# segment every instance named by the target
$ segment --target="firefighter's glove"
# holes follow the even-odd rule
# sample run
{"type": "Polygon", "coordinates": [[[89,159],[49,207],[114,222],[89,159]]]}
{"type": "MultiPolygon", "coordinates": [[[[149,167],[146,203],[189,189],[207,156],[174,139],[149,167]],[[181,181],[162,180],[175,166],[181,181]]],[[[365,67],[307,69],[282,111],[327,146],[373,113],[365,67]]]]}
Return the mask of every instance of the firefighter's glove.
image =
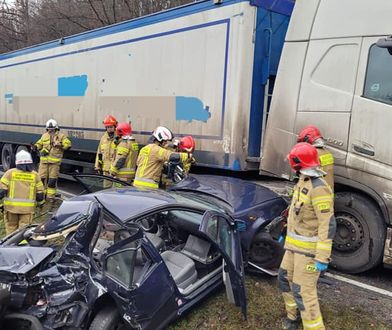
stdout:
{"type": "Polygon", "coordinates": [[[326,271],[328,267],[328,264],[319,262],[320,261],[316,261],[315,266],[317,271],[322,272],[326,271]]]}
{"type": "Polygon", "coordinates": [[[47,156],[49,153],[49,151],[45,148],[43,148],[40,152],[40,156],[43,157],[47,156]]]}

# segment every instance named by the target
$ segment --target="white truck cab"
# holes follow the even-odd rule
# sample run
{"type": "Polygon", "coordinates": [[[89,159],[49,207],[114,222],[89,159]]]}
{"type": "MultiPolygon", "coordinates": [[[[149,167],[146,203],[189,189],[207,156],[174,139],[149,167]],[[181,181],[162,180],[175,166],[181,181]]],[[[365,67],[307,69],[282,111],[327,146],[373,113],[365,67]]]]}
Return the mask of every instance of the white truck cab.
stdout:
{"type": "Polygon", "coordinates": [[[392,209],[392,50],[392,27],[390,15],[392,11],[392,0],[297,0],[293,11],[282,54],[263,143],[260,170],[285,178],[290,178],[290,169],[285,157],[296,142],[297,135],[304,126],[311,124],[318,126],[335,158],[335,213],[338,227],[335,239],[332,265],[347,272],[356,273],[372,268],[383,260],[386,265],[392,265],[391,225],[392,209]]]}

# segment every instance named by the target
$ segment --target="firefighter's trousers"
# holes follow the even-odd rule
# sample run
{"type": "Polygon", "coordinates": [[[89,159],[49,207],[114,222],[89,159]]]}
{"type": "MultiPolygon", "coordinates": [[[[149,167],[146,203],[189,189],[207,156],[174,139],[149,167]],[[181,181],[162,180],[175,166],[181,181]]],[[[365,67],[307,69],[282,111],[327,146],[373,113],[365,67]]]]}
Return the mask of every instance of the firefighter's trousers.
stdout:
{"type": "Polygon", "coordinates": [[[17,230],[28,225],[32,222],[33,215],[32,213],[24,214],[20,214],[12,213],[8,211],[4,211],[4,221],[6,233],[6,235],[8,235],[17,230]]]}
{"type": "Polygon", "coordinates": [[[48,199],[52,199],[55,197],[57,190],[57,182],[59,174],[60,168],[60,163],[44,163],[40,162],[39,167],[39,174],[43,182],[45,188],[45,192],[48,199]]]}
{"type": "Polygon", "coordinates": [[[317,293],[317,282],[320,274],[315,268],[315,262],[312,257],[306,256],[302,254],[286,251],[279,270],[278,278],[279,288],[281,289],[287,313],[287,317],[292,320],[296,319],[298,309],[300,312],[304,329],[309,329],[316,330],[325,329],[319,305],[317,293]]]}

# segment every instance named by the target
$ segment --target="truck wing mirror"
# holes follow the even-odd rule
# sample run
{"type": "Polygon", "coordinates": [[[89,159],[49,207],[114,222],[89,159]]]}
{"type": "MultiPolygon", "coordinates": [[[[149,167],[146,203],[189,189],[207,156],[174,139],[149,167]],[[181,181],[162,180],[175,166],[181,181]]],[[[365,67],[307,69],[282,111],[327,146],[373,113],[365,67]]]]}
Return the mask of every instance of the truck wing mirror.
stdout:
{"type": "Polygon", "coordinates": [[[383,48],[387,48],[388,51],[391,56],[392,54],[392,36],[390,36],[388,37],[379,39],[376,44],[378,47],[383,48]]]}

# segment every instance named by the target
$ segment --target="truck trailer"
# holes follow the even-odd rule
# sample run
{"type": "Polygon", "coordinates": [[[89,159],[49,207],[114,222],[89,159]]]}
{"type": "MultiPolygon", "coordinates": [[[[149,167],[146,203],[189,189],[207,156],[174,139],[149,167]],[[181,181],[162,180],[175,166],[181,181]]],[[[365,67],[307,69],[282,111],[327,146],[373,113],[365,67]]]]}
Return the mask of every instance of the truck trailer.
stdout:
{"type": "Polygon", "coordinates": [[[196,157],[199,165],[235,170],[257,169],[262,135],[263,108],[266,104],[270,78],[275,76],[284,39],[294,2],[288,0],[272,1],[209,0],[197,2],[166,11],[0,55],[0,140],[2,144],[2,162],[5,169],[13,165],[15,153],[38,139],[43,132],[45,123],[49,118],[55,118],[61,128],[72,140],[72,151],[65,153],[63,172],[91,167],[103,129],[102,120],[108,114],[114,115],[120,122],[131,121],[134,135],[140,144],[145,144],[156,126],[161,125],[169,127],[177,137],[192,135],[197,141],[196,157]]]}

